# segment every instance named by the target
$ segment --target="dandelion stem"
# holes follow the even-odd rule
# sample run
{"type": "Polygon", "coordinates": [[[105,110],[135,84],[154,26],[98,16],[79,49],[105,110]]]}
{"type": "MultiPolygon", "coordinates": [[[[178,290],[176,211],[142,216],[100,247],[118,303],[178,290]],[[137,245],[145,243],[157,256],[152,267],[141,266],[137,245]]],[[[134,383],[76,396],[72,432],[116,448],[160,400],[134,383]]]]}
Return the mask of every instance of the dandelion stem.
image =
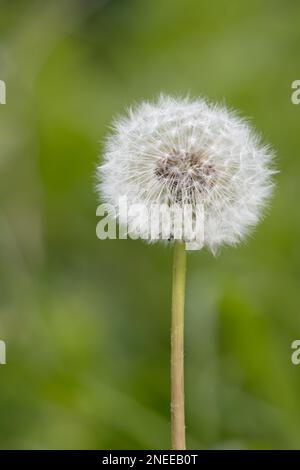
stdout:
{"type": "Polygon", "coordinates": [[[186,264],[186,257],[185,244],[176,240],[174,247],[173,272],[172,299],[171,343],[171,417],[172,439],[172,449],[177,450],[185,450],[185,420],[184,397],[184,312],[185,290],[186,264]]]}

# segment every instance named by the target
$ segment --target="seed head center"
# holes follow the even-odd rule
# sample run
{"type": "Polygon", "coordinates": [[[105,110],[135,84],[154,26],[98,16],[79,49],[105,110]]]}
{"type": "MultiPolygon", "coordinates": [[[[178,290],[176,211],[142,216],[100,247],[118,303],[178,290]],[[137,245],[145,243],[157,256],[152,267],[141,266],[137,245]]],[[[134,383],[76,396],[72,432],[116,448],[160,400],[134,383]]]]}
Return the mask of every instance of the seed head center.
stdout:
{"type": "Polygon", "coordinates": [[[213,165],[209,162],[209,158],[205,152],[180,151],[174,149],[165,156],[160,158],[157,163],[155,171],[155,175],[164,183],[169,191],[177,202],[181,201],[185,198],[192,199],[196,192],[201,193],[212,188],[216,181],[216,171],[213,165]]]}

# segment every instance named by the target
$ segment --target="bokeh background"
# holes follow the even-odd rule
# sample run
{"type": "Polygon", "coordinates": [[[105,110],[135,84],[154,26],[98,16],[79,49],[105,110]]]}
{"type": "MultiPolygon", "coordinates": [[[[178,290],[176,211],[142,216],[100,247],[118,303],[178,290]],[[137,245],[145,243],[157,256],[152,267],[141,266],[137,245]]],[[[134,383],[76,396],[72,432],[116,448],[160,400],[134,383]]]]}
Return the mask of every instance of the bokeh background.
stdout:
{"type": "Polygon", "coordinates": [[[97,221],[93,174],[111,118],[136,100],[154,98],[159,92],[205,95],[212,100],[223,101],[247,115],[277,151],[277,190],[266,218],[247,242],[235,249],[224,249],[216,259],[206,251],[189,254],[186,317],[186,355],[187,439],[189,448],[272,449],[300,448],[300,368],[291,363],[291,342],[300,338],[300,291],[299,146],[300,107],[291,103],[291,81],[299,79],[300,5],[296,0],[197,1],[193,0],[28,1],[0,2],[0,78],[7,84],[7,104],[0,107],[0,338],[7,343],[7,365],[0,367],[0,447],[12,449],[125,449],[170,448],[169,387],[169,347],[172,250],[160,245],[149,246],[140,241],[98,241],[95,231],[97,221]]]}

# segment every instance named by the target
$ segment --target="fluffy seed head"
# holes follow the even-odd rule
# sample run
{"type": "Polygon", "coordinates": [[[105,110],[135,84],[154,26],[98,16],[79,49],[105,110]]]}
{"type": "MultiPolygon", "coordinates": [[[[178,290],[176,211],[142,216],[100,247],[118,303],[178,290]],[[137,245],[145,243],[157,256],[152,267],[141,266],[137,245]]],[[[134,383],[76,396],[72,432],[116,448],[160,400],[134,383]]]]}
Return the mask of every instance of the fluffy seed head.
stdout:
{"type": "MultiPolygon", "coordinates": [[[[178,205],[189,204],[192,208],[192,219],[201,205],[204,209],[204,244],[214,252],[223,244],[233,245],[240,241],[259,220],[262,210],[270,195],[273,187],[271,177],[274,172],[271,167],[272,153],[269,147],[261,144],[261,140],[251,129],[246,121],[222,106],[213,105],[202,99],[176,98],[162,96],[154,103],[144,102],[129,111],[127,115],[116,120],[106,144],[103,163],[98,169],[98,188],[103,200],[117,206],[119,197],[126,196],[129,204],[157,204],[178,205]]],[[[189,242],[182,234],[182,240],[189,242]]]]}

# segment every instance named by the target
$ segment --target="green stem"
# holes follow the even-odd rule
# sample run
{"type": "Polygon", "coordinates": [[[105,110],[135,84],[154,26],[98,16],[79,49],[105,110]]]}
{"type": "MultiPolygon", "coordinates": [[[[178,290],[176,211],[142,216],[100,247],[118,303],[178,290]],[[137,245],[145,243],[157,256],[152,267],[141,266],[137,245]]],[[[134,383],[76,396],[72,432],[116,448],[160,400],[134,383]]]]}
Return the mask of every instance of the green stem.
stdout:
{"type": "Polygon", "coordinates": [[[171,334],[171,417],[172,439],[172,449],[177,450],[185,450],[185,420],[184,397],[184,312],[185,290],[186,266],[186,257],[185,244],[178,241],[176,241],[174,245],[173,274],[172,297],[172,311],[171,334]]]}

